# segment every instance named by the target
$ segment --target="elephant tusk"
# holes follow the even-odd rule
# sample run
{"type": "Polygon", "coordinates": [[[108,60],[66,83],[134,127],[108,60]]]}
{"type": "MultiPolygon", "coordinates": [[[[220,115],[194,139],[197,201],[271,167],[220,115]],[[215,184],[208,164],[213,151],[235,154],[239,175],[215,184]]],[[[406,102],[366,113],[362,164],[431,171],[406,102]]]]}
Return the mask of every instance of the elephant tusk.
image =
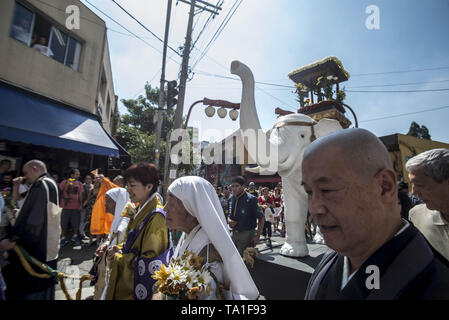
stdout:
{"type": "Polygon", "coordinates": [[[246,171],[259,174],[262,175],[272,175],[277,173],[277,171],[268,170],[260,166],[256,166],[258,167],[246,168],[245,167],[245,171],[246,171]]]}
{"type": "Polygon", "coordinates": [[[249,167],[251,168],[246,167],[245,170],[246,171],[254,173],[259,173],[261,171],[261,167],[259,166],[255,167],[249,167]]]}

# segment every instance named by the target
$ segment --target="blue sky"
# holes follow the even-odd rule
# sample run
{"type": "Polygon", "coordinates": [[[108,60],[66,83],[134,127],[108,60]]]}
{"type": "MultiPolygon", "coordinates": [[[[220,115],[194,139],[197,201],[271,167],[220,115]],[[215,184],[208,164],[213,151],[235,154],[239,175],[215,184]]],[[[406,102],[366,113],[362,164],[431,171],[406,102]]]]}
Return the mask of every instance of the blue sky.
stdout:
{"type": "MultiPolygon", "coordinates": [[[[435,0],[417,1],[411,0],[377,1],[347,0],[244,0],[221,34],[195,68],[192,80],[187,83],[184,114],[192,103],[205,97],[239,102],[241,97],[241,85],[239,81],[210,76],[204,73],[234,77],[229,71],[232,60],[239,60],[252,68],[256,81],[287,85],[293,85],[286,74],[302,66],[331,55],[338,57],[352,77],[342,85],[348,89],[346,103],[354,109],[359,120],[359,127],[366,128],[378,136],[407,132],[412,120],[428,127],[433,140],[449,143],[449,107],[433,111],[421,112],[423,110],[449,106],[449,91],[389,93],[356,93],[348,90],[400,90],[411,91],[449,88],[449,0],[435,0]],[[375,5],[379,8],[380,30],[368,30],[364,24],[369,15],[364,11],[368,5],[375,5]],[[373,120],[411,112],[420,112],[405,116],[373,120]],[[419,70],[424,69],[432,70],[390,73],[398,71],[419,70]],[[390,84],[402,84],[398,86],[384,86],[390,84]]],[[[93,4],[138,35],[157,50],[137,39],[87,3],[81,0],[105,21],[109,29],[108,35],[116,94],[121,98],[134,98],[142,93],[145,80],[158,87],[160,76],[162,43],[142,28],[111,1],[101,0],[88,0],[93,4]]],[[[266,130],[270,129],[276,117],[273,110],[277,107],[292,111],[298,108],[295,94],[290,89],[256,84],[256,103],[261,125],[266,130]]],[[[164,35],[166,0],[116,0],[162,39],[164,35]]],[[[200,126],[200,138],[208,141],[207,130],[214,129],[225,135],[237,129],[239,124],[227,118],[207,118],[202,111],[202,106],[196,106],[188,125],[200,126]]],[[[169,43],[174,49],[184,43],[189,5],[173,0],[172,20],[169,43]]],[[[207,26],[193,50],[190,66],[196,61],[198,54],[208,42],[234,3],[234,0],[224,0],[223,11],[207,26]]],[[[209,14],[205,12],[195,15],[193,39],[197,37],[209,14]]],[[[177,79],[180,68],[178,63],[169,60],[166,73],[167,80],[177,79]]],[[[169,56],[180,64],[181,59],[169,51],[169,56]]],[[[347,112],[347,117],[352,121],[352,115],[347,112]]]]}

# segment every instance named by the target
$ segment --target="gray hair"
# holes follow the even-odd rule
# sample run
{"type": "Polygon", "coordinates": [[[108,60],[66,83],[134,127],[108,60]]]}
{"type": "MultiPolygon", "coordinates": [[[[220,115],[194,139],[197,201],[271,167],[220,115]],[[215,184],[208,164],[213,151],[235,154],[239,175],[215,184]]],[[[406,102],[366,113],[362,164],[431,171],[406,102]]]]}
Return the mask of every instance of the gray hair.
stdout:
{"type": "Polygon", "coordinates": [[[406,163],[406,170],[410,172],[411,169],[415,167],[419,167],[423,169],[425,175],[432,177],[438,184],[449,178],[449,149],[441,148],[426,151],[419,154],[410,159],[406,163]]]}

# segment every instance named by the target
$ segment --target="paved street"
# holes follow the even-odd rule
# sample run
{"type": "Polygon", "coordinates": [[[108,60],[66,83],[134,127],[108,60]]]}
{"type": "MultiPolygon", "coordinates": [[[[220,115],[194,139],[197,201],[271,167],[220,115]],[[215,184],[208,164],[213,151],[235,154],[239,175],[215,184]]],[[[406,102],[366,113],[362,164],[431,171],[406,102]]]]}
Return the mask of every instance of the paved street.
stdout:
{"type": "MultiPolygon", "coordinates": [[[[58,265],[58,270],[65,273],[70,274],[81,275],[88,274],[93,264],[93,255],[97,247],[95,244],[88,246],[88,240],[83,240],[83,245],[76,246],[71,242],[60,250],[58,265]]],[[[82,295],[81,300],[92,299],[94,291],[94,287],[90,285],[90,281],[84,281],[83,286],[82,295]]],[[[66,278],[65,283],[69,293],[74,300],[79,287],[79,281],[74,281],[66,278]]],[[[55,300],[66,300],[66,298],[58,283],[56,289],[55,300]]]]}
{"type": "MultiPolygon", "coordinates": [[[[93,255],[97,247],[96,245],[88,246],[88,240],[83,240],[83,245],[77,246],[71,243],[61,249],[58,264],[58,270],[65,273],[70,274],[81,275],[88,274],[93,265],[93,255]]],[[[309,245],[310,254],[310,258],[300,259],[306,263],[302,266],[292,266],[292,264],[301,264],[296,259],[288,258],[280,256],[278,252],[285,240],[278,232],[274,232],[272,239],[272,250],[267,246],[262,235],[259,243],[256,247],[259,252],[259,257],[260,261],[267,260],[277,261],[279,264],[288,266],[292,268],[302,269],[309,273],[313,272],[315,262],[309,266],[308,260],[312,260],[323,253],[326,246],[313,244],[309,245]]],[[[75,300],[79,285],[79,281],[74,281],[66,278],[65,283],[71,298],[75,300]]],[[[93,299],[94,287],[90,285],[90,281],[84,281],[81,299],[86,300],[93,299]]],[[[56,290],[55,300],[67,300],[58,283],[56,290]]]]}

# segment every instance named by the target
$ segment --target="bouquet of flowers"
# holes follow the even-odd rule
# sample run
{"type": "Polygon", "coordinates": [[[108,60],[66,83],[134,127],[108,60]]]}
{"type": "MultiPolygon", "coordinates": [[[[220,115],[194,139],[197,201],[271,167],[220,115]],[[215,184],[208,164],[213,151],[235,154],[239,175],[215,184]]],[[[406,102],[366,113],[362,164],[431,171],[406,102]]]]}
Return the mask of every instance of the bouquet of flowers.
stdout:
{"type": "Polygon", "coordinates": [[[209,295],[212,288],[212,277],[204,263],[205,259],[200,257],[189,251],[186,251],[181,258],[176,259],[172,258],[171,262],[167,266],[161,265],[160,270],[155,272],[155,273],[152,277],[157,280],[158,291],[174,299],[185,300],[194,300],[198,298],[200,294],[205,293],[209,295]]]}
{"type": "Polygon", "coordinates": [[[67,190],[65,198],[65,205],[66,207],[70,199],[70,195],[72,192],[73,186],[73,182],[75,182],[75,179],[71,178],[69,178],[68,181],[67,190]]]}

